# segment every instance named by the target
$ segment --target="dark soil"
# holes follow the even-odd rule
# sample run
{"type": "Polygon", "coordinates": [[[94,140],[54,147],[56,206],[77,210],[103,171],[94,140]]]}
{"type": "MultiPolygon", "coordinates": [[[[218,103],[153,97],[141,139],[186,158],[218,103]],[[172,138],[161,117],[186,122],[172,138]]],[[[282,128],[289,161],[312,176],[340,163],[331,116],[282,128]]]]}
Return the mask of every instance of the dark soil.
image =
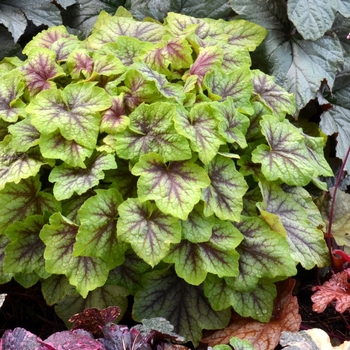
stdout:
{"type": "MultiPolygon", "coordinates": [[[[43,339],[54,333],[67,329],[63,321],[54,313],[54,307],[47,306],[40,289],[40,283],[26,289],[14,281],[0,286],[0,294],[5,293],[7,294],[6,300],[0,310],[0,338],[6,329],[13,329],[17,327],[22,327],[35,334],[43,339]]],[[[298,298],[302,322],[301,329],[320,328],[324,330],[331,338],[333,345],[337,345],[346,340],[350,340],[350,316],[348,311],[342,315],[336,312],[332,304],[327,308],[324,313],[320,314],[313,312],[311,299],[312,289],[317,283],[317,274],[315,270],[307,271],[301,270],[296,277],[297,285],[295,292],[298,298]]],[[[120,323],[125,324],[132,322],[130,312],[127,312],[120,323]]]]}

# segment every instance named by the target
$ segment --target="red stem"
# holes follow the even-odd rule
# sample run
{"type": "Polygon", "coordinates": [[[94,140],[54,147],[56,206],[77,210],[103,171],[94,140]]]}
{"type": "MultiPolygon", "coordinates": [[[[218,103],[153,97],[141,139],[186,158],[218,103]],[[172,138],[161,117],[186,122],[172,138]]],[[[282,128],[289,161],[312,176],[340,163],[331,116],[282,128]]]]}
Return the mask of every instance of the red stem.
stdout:
{"type": "Polygon", "coordinates": [[[335,200],[338,187],[341,180],[345,165],[349,156],[350,152],[350,147],[349,145],[347,152],[343,161],[337,177],[334,189],[333,197],[332,199],[330,212],[329,217],[329,223],[327,233],[327,244],[329,251],[332,263],[332,267],[334,268],[332,250],[331,234],[332,230],[333,215],[334,213],[335,200]]]}

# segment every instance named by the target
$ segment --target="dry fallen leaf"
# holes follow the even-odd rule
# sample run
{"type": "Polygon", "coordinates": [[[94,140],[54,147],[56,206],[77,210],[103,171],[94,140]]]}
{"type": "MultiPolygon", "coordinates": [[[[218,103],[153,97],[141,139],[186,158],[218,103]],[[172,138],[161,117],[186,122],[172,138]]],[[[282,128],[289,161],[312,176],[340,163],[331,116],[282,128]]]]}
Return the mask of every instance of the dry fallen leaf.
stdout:
{"type": "Polygon", "coordinates": [[[229,324],[225,329],[208,333],[200,340],[210,346],[221,344],[228,344],[232,337],[237,337],[250,342],[256,350],[272,350],[278,345],[282,331],[294,332],[298,331],[301,323],[301,317],[299,314],[299,308],[297,298],[292,296],[291,293],[295,281],[291,280],[287,280],[287,284],[282,288],[278,288],[278,295],[275,301],[275,308],[274,317],[267,323],[262,323],[249,318],[244,318],[238,315],[233,316],[229,324]]]}
{"type": "Polygon", "coordinates": [[[348,278],[350,273],[350,269],[348,269],[333,275],[331,279],[323,284],[322,286],[317,286],[312,289],[317,292],[310,297],[314,303],[312,308],[314,312],[322,313],[330,303],[334,300],[336,300],[335,308],[338,312],[342,313],[350,307],[350,285],[348,282],[348,278]]]}

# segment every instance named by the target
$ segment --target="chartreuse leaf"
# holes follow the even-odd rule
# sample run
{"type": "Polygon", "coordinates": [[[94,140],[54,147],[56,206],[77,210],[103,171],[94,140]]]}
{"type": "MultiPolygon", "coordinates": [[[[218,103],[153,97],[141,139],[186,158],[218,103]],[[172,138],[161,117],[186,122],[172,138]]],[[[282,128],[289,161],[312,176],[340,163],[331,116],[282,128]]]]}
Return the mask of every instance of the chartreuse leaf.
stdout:
{"type": "Polygon", "coordinates": [[[115,75],[119,75],[125,72],[126,70],[125,66],[122,63],[118,57],[116,57],[111,53],[103,54],[95,53],[93,54],[94,66],[94,73],[99,75],[108,76],[115,75]]]}
{"type": "Polygon", "coordinates": [[[142,52],[152,52],[155,46],[152,43],[141,41],[135,38],[120,35],[111,42],[103,45],[100,50],[102,52],[110,52],[121,60],[121,61],[125,66],[129,66],[133,64],[140,56],[142,52]]]}
{"type": "Polygon", "coordinates": [[[0,85],[0,118],[7,122],[16,122],[19,116],[25,113],[24,109],[25,105],[21,99],[24,89],[24,85],[22,75],[17,71],[10,71],[10,72],[1,76],[0,85]]]}
{"type": "Polygon", "coordinates": [[[119,87],[118,88],[118,93],[125,93],[125,99],[124,97],[125,104],[128,110],[132,111],[143,102],[150,104],[152,102],[162,99],[162,96],[158,90],[154,81],[145,79],[145,77],[137,70],[133,68],[130,68],[123,77],[124,77],[124,85],[119,87]]]}
{"type": "Polygon", "coordinates": [[[222,344],[217,345],[212,349],[217,350],[228,350],[232,349],[232,347],[236,350],[255,350],[253,346],[249,341],[240,339],[241,338],[236,337],[232,337],[230,340],[230,345],[222,344]]]}
{"type": "Polygon", "coordinates": [[[96,87],[94,83],[83,82],[83,83],[72,84],[68,85],[62,90],[54,88],[40,93],[31,101],[26,110],[32,117],[32,124],[36,127],[38,131],[44,134],[48,134],[54,132],[58,129],[63,137],[68,140],[73,140],[83,147],[95,149],[101,118],[99,112],[111,107],[111,101],[109,96],[102,88],[96,87]]]}
{"type": "Polygon", "coordinates": [[[204,211],[205,216],[209,216],[215,213],[220,219],[224,220],[239,221],[241,212],[243,208],[243,203],[242,198],[248,188],[248,186],[242,174],[238,172],[232,159],[217,155],[206,168],[210,181],[210,185],[206,188],[202,190],[202,199],[206,204],[204,211]]]}
{"type": "Polygon", "coordinates": [[[122,197],[116,189],[111,188],[107,190],[95,190],[96,195],[86,200],[79,210],[79,218],[81,224],[78,231],[73,251],[73,256],[88,256],[100,258],[109,264],[111,269],[123,263],[125,247],[117,239],[116,224],[118,213],[117,208],[123,201],[122,197]]]}
{"type": "Polygon", "coordinates": [[[32,215],[34,216],[29,216],[22,222],[16,222],[9,226],[5,232],[6,236],[12,241],[6,247],[5,252],[4,267],[4,271],[10,273],[20,273],[28,274],[35,271],[41,278],[47,278],[49,274],[45,270],[43,255],[45,246],[39,237],[40,230],[44,224],[44,218],[40,215],[32,215]]]}
{"type": "Polygon", "coordinates": [[[245,137],[247,131],[250,123],[248,117],[241,113],[235,108],[232,96],[228,96],[226,100],[222,102],[217,102],[216,106],[220,111],[224,117],[223,121],[219,125],[219,130],[222,136],[230,143],[236,143],[242,148],[247,147],[247,143],[245,137]]]}
{"type": "Polygon", "coordinates": [[[47,90],[56,86],[56,85],[52,80],[58,77],[65,75],[64,71],[56,62],[56,56],[54,52],[48,49],[42,48],[32,51],[24,65],[20,68],[23,72],[23,76],[26,82],[26,86],[29,91],[30,95],[33,96],[43,90],[47,90]]]}
{"type": "Polygon", "coordinates": [[[204,284],[204,291],[209,300],[211,305],[214,310],[222,310],[232,306],[238,314],[244,317],[251,317],[261,322],[267,322],[270,320],[273,309],[273,300],[276,296],[276,289],[275,285],[267,280],[262,280],[256,285],[252,291],[236,291],[226,278],[220,278],[215,275],[208,275],[208,276],[204,284]]]}
{"type": "Polygon", "coordinates": [[[56,159],[60,159],[64,161],[68,166],[74,167],[87,168],[84,162],[86,158],[91,156],[94,150],[80,145],[74,140],[68,140],[63,137],[59,131],[54,131],[56,132],[46,134],[42,133],[40,136],[39,144],[42,155],[47,158],[56,159]]]}
{"type": "Polygon", "coordinates": [[[121,17],[115,16],[113,17],[105,18],[103,25],[93,29],[92,33],[86,41],[89,48],[98,49],[104,44],[110,42],[114,42],[118,36],[127,36],[136,38],[142,41],[148,41],[154,43],[159,42],[166,33],[166,29],[160,23],[152,22],[140,22],[128,17],[121,17]]]}
{"type": "Polygon", "coordinates": [[[134,253],[132,249],[129,249],[125,254],[125,260],[123,264],[117,267],[110,271],[106,285],[117,285],[122,286],[130,291],[133,296],[142,286],[142,276],[146,273],[151,271],[151,266],[134,253]]]}
{"type": "Polygon", "coordinates": [[[92,74],[94,62],[90,55],[88,50],[81,48],[77,49],[70,53],[67,59],[67,67],[69,71],[72,78],[78,80],[81,76],[88,80],[92,74]]]}
{"type": "Polygon", "coordinates": [[[293,94],[288,92],[274,82],[274,78],[264,73],[259,70],[251,70],[251,79],[252,79],[255,99],[261,102],[272,110],[273,114],[277,116],[284,117],[286,113],[289,114],[293,114],[295,111],[295,103],[294,99],[293,94]]]}
{"type": "MultiPolygon", "coordinates": [[[[305,144],[305,138],[299,130],[286,120],[280,122],[276,116],[265,115],[260,123],[262,127],[262,132],[265,136],[268,142],[269,146],[265,145],[259,145],[252,153],[252,161],[255,163],[262,163],[261,171],[269,181],[273,181],[280,179],[288,185],[304,186],[310,182],[312,178],[321,175],[332,176],[331,168],[325,169],[325,164],[322,160],[322,156],[318,151],[317,153],[305,144]],[[313,152],[313,157],[309,157],[311,149],[313,152]],[[320,164],[316,161],[320,158],[320,164]]],[[[308,146],[312,141],[311,136],[308,140],[308,146]]]]}
{"type": "Polygon", "coordinates": [[[246,111],[251,111],[250,100],[253,92],[253,88],[249,66],[244,66],[240,68],[229,72],[222,70],[224,69],[217,68],[213,71],[206,74],[203,81],[203,85],[208,89],[208,95],[214,99],[218,100],[217,96],[225,99],[229,96],[231,96],[236,107],[243,107],[246,111]]]}
{"type": "MultiPolygon", "coordinates": [[[[267,30],[263,27],[256,24],[252,22],[240,19],[236,19],[228,22],[220,18],[215,24],[220,26],[228,36],[228,43],[234,48],[238,48],[242,50],[253,51],[259,46],[266,36],[267,30]]],[[[213,21],[209,19],[205,19],[208,21],[213,21]]]]}
{"type": "Polygon", "coordinates": [[[264,201],[258,205],[259,209],[277,215],[280,219],[287,233],[287,240],[289,247],[289,252],[294,261],[301,264],[305,269],[310,269],[316,265],[320,267],[325,266],[329,263],[329,253],[324,238],[323,231],[317,227],[325,227],[320,213],[317,213],[317,209],[315,205],[311,200],[306,200],[311,197],[306,191],[300,188],[299,192],[303,192],[303,196],[299,193],[290,193],[283,191],[276,183],[264,181],[259,184],[262,192],[264,201]]]}
{"type": "Polygon", "coordinates": [[[230,318],[231,312],[229,309],[217,312],[212,309],[207,299],[204,295],[201,287],[197,287],[189,284],[178,277],[172,269],[156,271],[144,275],[143,284],[143,288],[136,293],[133,309],[133,316],[139,321],[144,318],[163,317],[167,319],[174,327],[174,331],[179,334],[192,341],[196,347],[201,338],[203,329],[221,329],[226,326],[230,318]]]}
{"type": "Polygon", "coordinates": [[[11,146],[11,135],[8,135],[0,144],[0,189],[2,190],[7,183],[13,182],[17,184],[22,180],[36,175],[39,171],[42,165],[49,162],[42,158],[38,148],[34,148],[27,152],[16,152],[11,146]]]}
{"type": "Polygon", "coordinates": [[[190,140],[190,144],[193,151],[198,152],[198,157],[204,164],[208,164],[218,152],[220,145],[224,144],[225,140],[219,131],[219,124],[224,122],[224,117],[216,107],[211,103],[204,102],[194,105],[188,113],[184,108],[178,107],[178,112],[175,117],[175,126],[179,134],[183,135],[190,140]]]}
{"type": "Polygon", "coordinates": [[[212,236],[212,230],[216,220],[214,216],[208,216],[210,217],[205,216],[203,212],[204,208],[204,204],[200,201],[193,209],[189,214],[187,220],[181,221],[182,229],[182,239],[188,240],[189,242],[196,243],[200,243],[209,241],[210,237],[212,236]]]}
{"type": "Polygon", "coordinates": [[[192,210],[195,204],[199,202],[201,194],[201,189],[206,187],[211,183],[203,168],[195,164],[191,161],[184,161],[165,163],[161,155],[152,153],[140,157],[139,161],[132,169],[132,174],[140,177],[137,184],[138,190],[138,197],[141,202],[148,200],[154,200],[161,211],[174,216],[183,220],[187,219],[188,215],[192,210]]]}
{"type": "Polygon", "coordinates": [[[157,71],[166,75],[170,73],[169,66],[173,69],[177,70],[187,68],[189,68],[193,62],[192,52],[192,48],[184,37],[165,37],[161,43],[155,45],[153,49],[147,51],[144,55],[144,61],[148,66],[157,71]]]}
{"type": "Polygon", "coordinates": [[[168,263],[175,263],[175,272],[189,284],[198,285],[204,281],[208,272],[221,276],[234,276],[238,274],[238,260],[239,256],[235,249],[241,241],[243,236],[230,222],[226,221],[216,220],[212,230],[212,234],[210,238],[207,242],[197,243],[193,243],[184,239],[178,244],[173,245],[167,255],[163,260],[168,263]]]}
{"type": "Polygon", "coordinates": [[[59,317],[63,320],[68,328],[72,328],[72,323],[67,321],[74,314],[82,312],[86,309],[91,308],[105,309],[112,305],[117,305],[120,309],[121,313],[116,321],[120,321],[126,310],[128,305],[127,298],[129,292],[121,286],[105,285],[92,291],[85,297],[83,297],[77,294],[72,295],[68,295],[57,303],[55,306],[55,311],[59,317]]]}
{"type": "Polygon", "coordinates": [[[223,60],[223,52],[221,48],[217,46],[212,46],[210,47],[200,48],[198,55],[194,63],[192,64],[188,74],[197,76],[197,83],[201,86],[204,75],[210,71],[211,71],[220,66],[223,60]]]}
{"type": "MultiPolygon", "coordinates": [[[[11,148],[19,152],[27,152],[30,148],[39,144],[40,133],[37,130],[31,123],[30,117],[28,117],[14,124],[8,125],[8,130],[12,136],[11,143],[11,148]]],[[[46,156],[43,154],[45,158],[46,156]]]]}
{"type": "Polygon", "coordinates": [[[102,117],[100,128],[100,133],[106,132],[109,134],[115,134],[119,132],[124,132],[127,127],[128,127],[130,123],[130,119],[127,117],[127,113],[125,109],[124,96],[122,92],[119,96],[111,96],[112,106],[107,110],[105,112],[102,117]]]}
{"type": "Polygon", "coordinates": [[[272,279],[278,276],[294,276],[297,272],[295,266],[296,264],[289,253],[289,249],[287,241],[280,233],[273,231],[265,221],[259,217],[255,216],[250,217],[242,216],[240,222],[233,225],[243,234],[244,238],[242,242],[236,249],[240,256],[239,265],[239,276],[230,279],[230,284],[235,290],[244,292],[253,290],[261,278],[267,278],[272,279]]]}
{"type": "Polygon", "coordinates": [[[71,36],[68,32],[65,26],[61,25],[62,26],[54,26],[49,28],[49,29],[42,31],[38,34],[27,44],[23,50],[24,54],[28,55],[32,49],[45,48],[50,49],[53,44],[57,41],[63,38],[70,38],[71,36]]]}
{"type": "Polygon", "coordinates": [[[79,226],[62,216],[61,213],[55,213],[50,218],[50,224],[44,225],[40,233],[40,237],[46,246],[44,254],[45,262],[45,267],[48,272],[55,274],[63,274],[67,276],[71,285],[75,286],[78,292],[85,298],[90,291],[104,285],[107,279],[109,270],[106,262],[99,258],[85,257],[74,257],[72,253],[79,226]]]}
{"type": "Polygon", "coordinates": [[[60,210],[61,206],[50,193],[41,191],[40,190],[41,185],[39,176],[21,180],[18,184],[8,183],[1,192],[0,201],[0,232],[4,232],[7,227],[17,221],[22,221],[29,216],[37,214],[41,215],[47,212],[50,214],[60,210]]]}
{"type": "Polygon", "coordinates": [[[172,160],[179,160],[190,159],[192,155],[188,142],[185,137],[178,134],[175,129],[173,119],[176,115],[176,105],[171,103],[163,102],[156,102],[149,105],[143,103],[139,106],[128,116],[130,121],[128,129],[122,133],[117,135],[116,144],[116,151],[119,157],[127,159],[134,159],[138,160],[140,156],[151,152],[155,152],[163,156],[165,162],[172,160]]]}
{"type": "Polygon", "coordinates": [[[165,257],[169,250],[171,243],[178,243],[181,239],[181,228],[180,224],[176,218],[170,215],[165,214],[159,210],[155,204],[149,201],[144,201],[142,204],[139,199],[129,198],[118,207],[119,214],[120,216],[117,223],[117,237],[122,241],[130,243],[136,254],[153,267],[159,263],[161,259],[165,257]]]}
{"type": "Polygon", "coordinates": [[[71,167],[63,163],[52,170],[49,177],[49,181],[56,182],[53,189],[54,195],[57,200],[69,199],[75,192],[80,195],[84,193],[91,188],[95,186],[99,183],[99,180],[104,178],[104,171],[110,169],[114,169],[117,167],[113,154],[95,153],[86,163],[86,168],[83,169],[79,168],[71,167]]]}
{"type": "Polygon", "coordinates": [[[185,99],[186,95],[183,93],[183,89],[181,85],[177,84],[172,84],[168,81],[164,75],[157,72],[152,69],[144,63],[137,62],[132,66],[137,69],[143,76],[147,81],[153,81],[157,89],[161,95],[168,99],[173,99],[177,102],[181,104],[185,99]]]}

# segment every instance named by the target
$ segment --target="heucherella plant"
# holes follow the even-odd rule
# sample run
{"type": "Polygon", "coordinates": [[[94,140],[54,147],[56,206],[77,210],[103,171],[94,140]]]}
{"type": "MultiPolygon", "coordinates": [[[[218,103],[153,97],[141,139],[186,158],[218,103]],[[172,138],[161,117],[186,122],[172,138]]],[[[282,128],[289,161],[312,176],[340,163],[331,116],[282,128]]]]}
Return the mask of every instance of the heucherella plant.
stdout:
{"type": "Polygon", "coordinates": [[[64,319],[86,308],[119,305],[125,312],[128,295],[134,295],[133,314],[135,320],[163,316],[175,326],[175,331],[197,345],[203,329],[225,328],[232,310],[266,323],[270,319],[276,294],[274,282],[295,275],[297,263],[308,269],[328,265],[328,251],[320,228],[323,224],[320,214],[305,186],[311,183],[324,190],[318,176],[331,176],[332,172],[323,156],[324,137],[310,136],[289,121],[295,110],[294,97],[275,83],[272,77],[251,68],[250,53],[264,40],[266,29],[241,19],[231,21],[200,19],[170,12],[163,23],[150,20],[137,21],[121,7],[114,16],[101,13],[90,36],[82,42],[62,26],[53,27],[37,35],[24,49],[27,59],[7,58],[0,63],[0,155],[0,282],[4,283],[13,278],[26,287],[40,281],[48,305],[56,304],[57,313],[64,319]]]}

